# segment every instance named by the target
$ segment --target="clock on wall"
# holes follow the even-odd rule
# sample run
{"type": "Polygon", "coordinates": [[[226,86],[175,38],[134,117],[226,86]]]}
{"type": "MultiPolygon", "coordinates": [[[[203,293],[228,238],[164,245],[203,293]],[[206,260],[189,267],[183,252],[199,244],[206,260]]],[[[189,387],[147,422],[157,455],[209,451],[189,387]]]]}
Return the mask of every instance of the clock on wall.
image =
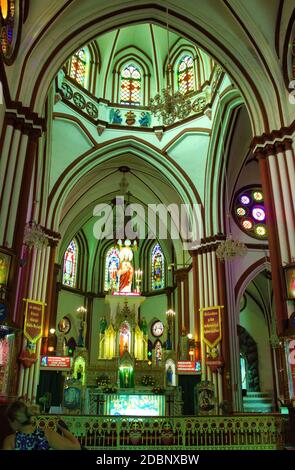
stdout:
{"type": "Polygon", "coordinates": [[[71,323],[68,317],[64,317],[59,323],[58,326],[58,330],[63,333],[67,334],[70,331],[71,327],[71,323]]]}
{"type": "Polygon", "coordinates": [[[164,328],[164,326],[162,322],[158,320],[154,322],[151,327],[151,331],[154,337],[159,337],[163,334],[164,328]]]}

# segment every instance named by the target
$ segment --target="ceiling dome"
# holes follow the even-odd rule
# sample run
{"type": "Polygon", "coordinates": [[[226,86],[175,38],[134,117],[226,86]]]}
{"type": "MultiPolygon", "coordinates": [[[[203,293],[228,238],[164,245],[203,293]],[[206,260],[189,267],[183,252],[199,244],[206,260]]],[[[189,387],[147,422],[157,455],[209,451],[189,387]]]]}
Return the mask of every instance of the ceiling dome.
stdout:
{"type": "Polygon", "coordinates": [[[170,84],[173,92],[179,91],[184,94],[188,93],[193,96],[202,90],[211,79],[215,65],[214,61],[204,52],[182,37],[164,28],[150,24],[138,24],[111,31],[102,35],[76,52],[66,65],[67,74],[77,81],[99,99],[103,99],[115,104],[123,104],[147,107],[152,97],[170,84]],[[128,66],[134,67],[131,71],[127,71],[128,66]],[[138,71],[131,76],[134,69],[138,71]],[[137,92],[133,91],[137,86],[137,92]],[[125,96],[123,89],[125,85],[125,96]]]}

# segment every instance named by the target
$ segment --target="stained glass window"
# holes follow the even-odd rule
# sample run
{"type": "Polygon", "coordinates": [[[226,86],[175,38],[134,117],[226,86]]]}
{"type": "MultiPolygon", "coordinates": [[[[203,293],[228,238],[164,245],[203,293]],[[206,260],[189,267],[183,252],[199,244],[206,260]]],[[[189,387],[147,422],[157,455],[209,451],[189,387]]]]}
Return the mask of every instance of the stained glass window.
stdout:
{"type": "Polygon", "coordinates": [[[178,66],[178,87],[179,91],[183,94],[189,93],[194,91],[195,87],[194,84],[194,68],[193,57],[189,55],[184,55],[181,59],[178,66]]]}
{"type": "Polygon", "coordinates": [[[244,232],[253,237],[259,239],[267,239],[266,212],[264,205],[264,199],[262,190],[259,188],[248,188],[245,190],[240,191],[236,198],[234,208],[234,217],[237,223],[244,232]]]}
{"type": "Polygon", "coordinates": [[[106,255],[105,268],[105,275],[104,290],[107,291],[111,290],[112,291],[119,291],[119,277],[117,273],[118,272],[120,260],[119,255],[119,251],[116,247],[111,247],[108,251],[106,255]]]}
{"type": "Polygon", "coordinates": [[[86,71],[87,57],[85,49],[81,49],[75,53],[72,57],[71,62],[70,76],[75,80],[81,85],[83,86],[85,85],[86,75],[86,71]]]}
{"type": "Polygon", "coordinates": [[[155,290],[164,288],[165,284],[165,262],[163,253],[159,244],[156,244],[153,249],[152,252],[151,258],[152,266],[152,290],[155,290]]]}
{"type": "Polygon", "coordinates": [[[70,243],[64,255],[63,272],[63,277],[62,284],[74,288],[77,286],[77,274],[78,252],[78,247],[77,243],[74,238],[70,243]]]}
{"type": "Polygon", "coordinates": [[[141,101],[141,73],[138,67],[132,64],[128,64],[121,72],[121,81],[120,98],[120,102],[123,104],[135,105],[139,105],[141,101]]]}

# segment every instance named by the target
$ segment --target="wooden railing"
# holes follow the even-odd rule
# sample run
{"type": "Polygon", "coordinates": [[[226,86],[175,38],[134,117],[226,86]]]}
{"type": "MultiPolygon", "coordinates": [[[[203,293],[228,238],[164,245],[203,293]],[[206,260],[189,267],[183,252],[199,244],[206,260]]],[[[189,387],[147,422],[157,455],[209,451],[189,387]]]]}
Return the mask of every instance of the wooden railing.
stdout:
{"type": "Polygon", "coordinates": [[[188,449],[211,450],[236,450],[241,449],[264,450],[282,449],[284,446],[286,417],[280,414],[258,415],[246,415],[225,417],[221,416],[199,417],[131,417],[52,415],[44,415],[37,417],[37,424],[42,428],[56,429],[57,419],[62,419],[68,426],[70,431],[78,438],[82,445],[89,449],[108,449],[112,448],[129,449],[188,449]]]}

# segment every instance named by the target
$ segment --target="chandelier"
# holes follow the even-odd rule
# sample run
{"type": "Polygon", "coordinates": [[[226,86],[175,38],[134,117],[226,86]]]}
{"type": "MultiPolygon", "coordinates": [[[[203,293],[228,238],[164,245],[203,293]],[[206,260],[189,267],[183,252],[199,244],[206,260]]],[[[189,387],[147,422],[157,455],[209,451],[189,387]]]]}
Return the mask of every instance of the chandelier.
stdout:
{"type": "Polygon", "coordinates": [[[33,221],[26,224],[24,236],[24,244],[30,248],[28,249],[36,248],[37,250],[41,250],[47,247],[48,243],[48,239],[45,233],[40,225],[36,224],[37,223],[33,221]]]}
{"type": "Polygon", "coordinates": [[[169,33],[168,14],[168,6],[167,8],[167,37],[168,55],[167,78],[167,84],[166,88],[163,88],[161,93],[156,94],[150,101],[149,105],[151,113],[156,117],[162,119],[163,125],[170,125],[174,123],[176,119],[182,120],[188,116],[192,110],[192,105],[190,100],[183,94],[178,91],[175,93],[172,92],[172,88],[169,82],[172,68],[170,61],[169,33]]]}
{"type": "Polygon", "coordinates": [[[158,94],[150,100],[150,109],[152,114],[156,117],[162,119],[164,125],[170,125],[174,123],[176,119],[182,120],[187,117],[190,113],[192,109],[191,101],[188,99],[181,93],[179,91],[174,94],[171,91],[171,86],[168,84],[166,89],[162,89],[162,94],[158,94]]]}
{"type": "Polygon", "coordinates": [[[239,240],[233,240],[231,235],[230,234],[225,240],[220,243],[216,251],[216,256],[222,261],[229,261],[237,257],[241,257],[245,256],[247,252],[247,248],[244,243],[239,240]]]}

